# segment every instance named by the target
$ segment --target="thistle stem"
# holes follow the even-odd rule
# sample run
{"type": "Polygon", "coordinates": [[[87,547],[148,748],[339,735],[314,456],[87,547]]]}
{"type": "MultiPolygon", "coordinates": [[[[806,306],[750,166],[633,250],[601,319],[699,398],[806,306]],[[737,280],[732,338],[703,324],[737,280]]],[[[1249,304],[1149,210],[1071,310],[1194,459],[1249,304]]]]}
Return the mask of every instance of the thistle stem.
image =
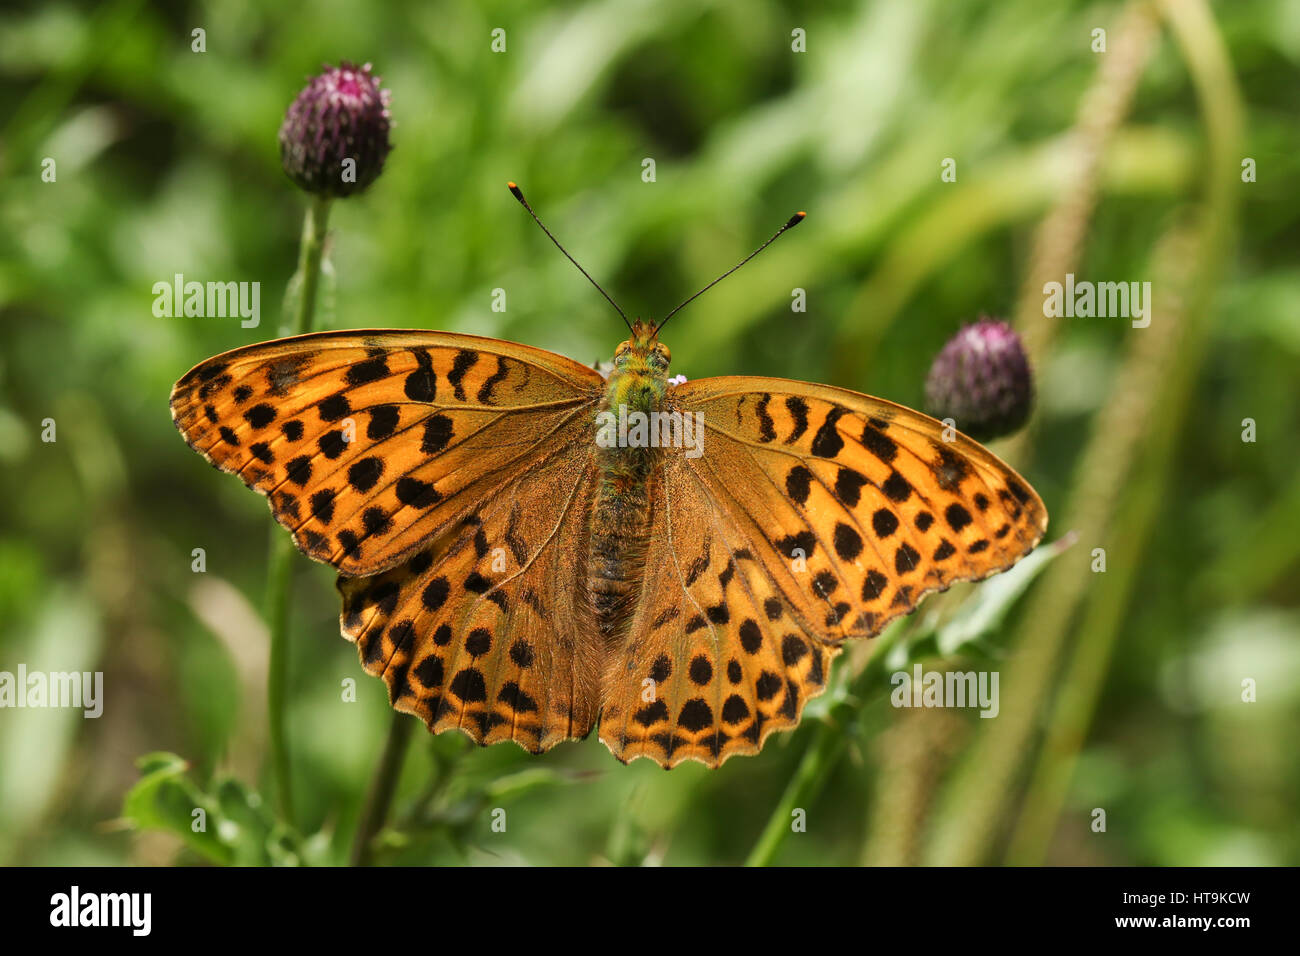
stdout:
{"type": "MultiPolygon", "coordinates": [[[[268,672],[268,723],[272,770],[279,814],[291,827],[296,825],[291,780],[291,770],[285,722],[289,661],[288,632],[293,550],[292,542],[281,529],[272,524],[267,567],[266,615],[270,636],[270,656],[268,672]]],[[[285,336],[306,333],[312,329],[329,213],[329,199],[314,197],[305,215],[297,271],[291,280],[280,331],[285,336]]]]}
{"type": "Polygon", "coordinates": [[[827,775],[837,762],[848,739],[841,729],[826,720],[817,725],[814,738],[745,863],[747,867],[769,866],[791,828],[792,815],[796,809],[805,808],[818,794],[827,775]]]}
{"type": "Polygon", "coordinates": [[[806,809],[816,798],[847,746],[850,730],[855,724],[865,702],[887,685],[885,663],[888,653],[902,636],[904,628],[897,622],[878,637],[873,653],[853,681],[848,696],[834,705],[824,719],[817,725],[813,739],[745,863],[746,867],[770,866],[786,837],[791,831],[792,812],[800,808],[806,809]]]}
{"type": "Polygon", "coordinates": [[[296,299],[285,310],[285,319],[281,327],[281,336],[297,335],[312,331],[331,201],[327,197],[313,196],[311,204],[306,212],[300,245],[297,271],[291,283],[299,284],[296,299]]]}
{"type": "Polygon", "coordinates": [[[386,821],[397,786],[414,722],[409,715],[394,712],[380,762],[370,786],[354,836],[350,858],[351,866],[365,866],[371,863],[373,840],[386,821]]]}
{"type": "Polygon", "coordinates": [[[268,672],[268,721],[273,777],[280,816],[292,827],[295,823],[284,715],[286,698],[288,653],[287,640],[290,581],[292,566],[292,545],[282,529],[273,525],[270,530],[268,561],[266,612],[270,634],[270,658],[268,672]]]}

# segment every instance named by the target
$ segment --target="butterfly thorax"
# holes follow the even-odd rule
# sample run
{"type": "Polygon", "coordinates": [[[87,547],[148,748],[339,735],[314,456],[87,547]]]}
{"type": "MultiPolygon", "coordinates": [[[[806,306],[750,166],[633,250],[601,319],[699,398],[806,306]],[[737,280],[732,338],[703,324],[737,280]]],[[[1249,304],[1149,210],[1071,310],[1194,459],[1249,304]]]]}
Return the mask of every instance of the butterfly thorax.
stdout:
{"type": "Polygon", "coordinates": [[[614,365],[597,417],[597,427],[604,423],[609,440],[597,441],[597,462],[602,474],[591,515],[588,573],[588,591],[602,632],[610,640],[616,639],[630,618],[643,572],[649,525],[650,483],[654,480],[664,449],[636,440],[636,415],[649,416],[664,409],[668,388],[669,349],[657,341],[653,327],[638,320],[633,329],[633,337],[619,346],[614,357],[614,365]]]}

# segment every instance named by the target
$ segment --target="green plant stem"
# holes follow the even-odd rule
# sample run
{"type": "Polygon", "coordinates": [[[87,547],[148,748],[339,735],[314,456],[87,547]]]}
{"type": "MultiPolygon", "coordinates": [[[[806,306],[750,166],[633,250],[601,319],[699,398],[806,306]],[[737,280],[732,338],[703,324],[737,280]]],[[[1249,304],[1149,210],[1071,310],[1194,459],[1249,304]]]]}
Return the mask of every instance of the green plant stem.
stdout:
{"type": "Polygon", "coordinates": [[[791,829],[792,812],[798,808],[806,808],[814,800],[847,746],[849,734],[864,701],[880,689],[888,686],[885,676],[885,658],[904,633],[900,621],[880,635],[874,651],[857,677],[846,699],[837,703],[817,726],[812,740],[799,765],[745,862],[745,866],[769,866],[791,829]]]}
{"type": "MultiPolygon", "coordinates": [[[[287,703],[289,602],[294,550],[290,539],[281,528],[272,524],[267,567],[266,614],[270,637],[270,657],[268,671],[268,723],[272,770],[278,809],[283,820],[291,826],[296,825],[285,717],[287,703]]],[[[305,215],[297,271],[290,284],[290,292],[280,329],[282,335],[302,334],[312,329],[329,213],[329,200],[315,196],[305,215]]]]}
{"type": "Polygon", "coordinates": [[[770,865],[786,836],[791,830],[792,815],[796,808],[805,808],[819,792],[826,777],[837,762],[847,742],[847,737],[842,727],[825,720],[818,724],[813,739],[744,865],[757,867],[770,865]]]}
{"type": "Polygon", "coordinates": [[[290,778],[290,769],[285,728],[288,652],[287,641],[289,596],[292,565],[292,542],[278,526],[272,524],[269,541],[266,612],[270,634],[270,658],[268,672],[268,723],[272,766],[278,810],[285,822],[294,826],[295,819],[290,778]]]}
{"type": "Polygon", "coordinates": [[[410,715],[394,712],[380,762],[370,786],[354,836],[350,858],[351,866],[365,866],[370,864],[374,838],[386,821],[397,786],[414,722],[410,715]]]}
{"type": "Polygon", "coordinates": [[[314,196],[305,216],[300,245],[297,270],[291,283],[298,284],[298,293],[292,303],[286,308],[280,331],[281,336],[292,336],[312,331],[330,208],[330,199],[314,196]]]}

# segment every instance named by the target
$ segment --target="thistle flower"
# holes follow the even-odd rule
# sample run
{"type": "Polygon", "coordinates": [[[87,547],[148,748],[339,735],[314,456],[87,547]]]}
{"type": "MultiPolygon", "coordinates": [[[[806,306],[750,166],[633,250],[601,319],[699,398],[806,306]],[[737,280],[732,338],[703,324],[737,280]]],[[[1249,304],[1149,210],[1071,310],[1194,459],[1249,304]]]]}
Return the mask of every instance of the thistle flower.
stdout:
{"type": "Polygon", "coordinates": [[[325,66],[322,73],[312,78],[289,107],[279,133],[282,165],[289,178],[304,191],[328,198],[340,198],[363,192],[382,172],[384,161],[390,150],[390,92],[380,89],[380,78],[372,76],[370,63],[359,68],[344,60],[338,67],[325,66]]]}
{"type": "Polygon", "coordinates": [[[954,420],[958,429],[978,440],[984,441],[1009,434],[1024,424],[1031,411],[1034,390],[1031,370],[1019,336],[1005,322],[983,318],[964,327],[946,343],[933,362],[925,386],[927,411],[935,418],[954,420]]]}

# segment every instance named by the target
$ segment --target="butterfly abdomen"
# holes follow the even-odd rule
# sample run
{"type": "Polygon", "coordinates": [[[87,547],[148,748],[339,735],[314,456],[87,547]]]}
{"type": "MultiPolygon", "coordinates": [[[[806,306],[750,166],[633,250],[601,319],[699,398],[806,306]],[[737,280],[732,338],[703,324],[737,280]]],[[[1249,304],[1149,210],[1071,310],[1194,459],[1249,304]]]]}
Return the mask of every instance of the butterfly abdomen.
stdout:
{"type": "MultiPolygon", "coordinates": [[[[620,440],[598,450],[597,459],[602,475],[591,516],[588,561],[588,592],[601,631],[608,640],[617,638],[633,612],[643,576],[649,526],[649,484],[658,464],[660,448],[620,440]]],[[[613,374],[600,412],[606,414],[648,413],[659,410],[667,387],[663,375],[640,367],[613,374]]]]}
{"type": "Polygon", "coordinates": [[[648,531],[648,494],[644,483],[629,485],[607,479],[600,485],[592,515],[588,562],[588,592],[601,632],[608,638],[616,638],[629,618],[634,607],[643,574],[648,531]]]}

